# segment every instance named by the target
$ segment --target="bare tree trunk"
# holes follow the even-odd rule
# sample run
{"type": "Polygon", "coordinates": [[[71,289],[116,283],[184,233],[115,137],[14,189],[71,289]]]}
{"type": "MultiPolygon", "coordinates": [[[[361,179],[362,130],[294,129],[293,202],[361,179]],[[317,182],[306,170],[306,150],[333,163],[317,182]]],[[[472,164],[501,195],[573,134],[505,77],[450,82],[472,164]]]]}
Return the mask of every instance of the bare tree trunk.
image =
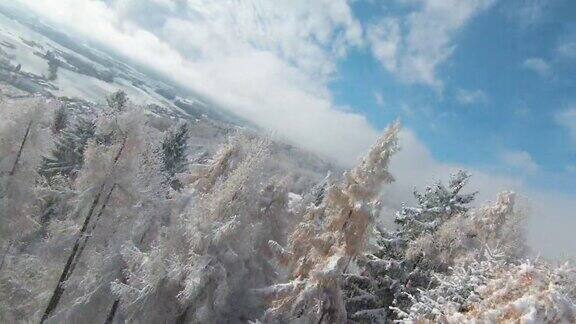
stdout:
{"type": "Polygon", "coordinates": [[[42,324],[56,308],[64,292],[64,282],[70,277],[72,268],[73,262],[77,255],[83,235],[85,234],[87,228],[94,210],[99,201],[100,197],[106,183],[103,183],[91,206],[91,207],[78,236],[76,240],[71,253],[62,272],[57,285],[54,291],[46,309],[41,319],[42,324]]]}
{"type": "Polygon", "coordinates": [[[0,262],[0,271],[2,270],[5,260],[5,259],[11,248],[13,243],[10,241],[7,246],[0,262]]]}
{"type": "Polygon", "coordinates": [[[323,308],[322,313],[317,324],[321,324],[324,318],[327,313],[327,311],[328,310],[324,309],[323,308]]]}
{"type": "Polygon", "coordinates": [[[98,223],[98,221],[102,215],[117,184],[115,183],[110,190],[103,201],[102,206],[100,210],[96,216],[94,221],[89,231],[86,232],[89,234],[84,235],[83,238],[84,239],[81,243],[75,258],[74,259],[69,271],[70,275],[72,274],[90,238],[98,223]]]}
{"type": "Polygon", "coordinates": [[[105,322],[105,324],[112,324],[118,308],[119,308],[120,299],[116,299],[114,302],[105,322]]]}
{"type": "MultiPolygon", "coordinates": [[[[110,310],[106,320],[105,324],[112,324],[120,304],[120,298],[117,298],[114,302],[110,310]]],[[[126,285],[127,279],[122,273],[124,271],[120,271],[121,273],[121,282],[126,285]]]]}
{"type": "Polygon", "coordinates": [[[185,324],[188,316],[188,314],[193,307],[194,306],[190,305],[183,311],[183,313],[178,316],[175,321],[175,324],[185,324]]]}
{"type": "MultiPolygon", "coordinates": [[[[90,208],[87,216],[76,240],[71,253],[69,257],[50,300],[40,322],[43,323],[57,307],[60,300],[64,292],[64,282],[69,279],[76,264],[75,260],[80,257],[79,253],[83,251],[84,247],[81,247],[81,242],[85,235],[90,233],[86,233],[89,224],[95,209],[99,202],[106,185],[106,178],[100,187],[90,208]]],[[[126,137],[124,137],[122,144],[118,152],[113,161],[112,169],[113,169],[120,157],[126,143],[126,137]]],[[[107,196],[108,199],[110,195],[115,186],[115,184],[107,196]]]]}
{"type": "Polygon", "coordinates": [[[183,324],[187,323],[188,317],[195,312],[198,305],[198,302],[205,298],[209,299],[213,306],[213,299],[212,295],[215,288],[214,282],[214,278],[210,278],[207,282],[202,289],[201,293],[197,296],[192,301],[188,301],[188,305],[182,313],[175,319],[175,324],[183,324]]]}
{"type": "Polygon", "coordinates": [[[9,174],[10,176],[14,175],[17,169],[17,166],[22,154],[24,146],[25,146],[33,122],[32,118],[27,126],[26,131],[20,146],[17,154],[16,159],[9,174]]]}

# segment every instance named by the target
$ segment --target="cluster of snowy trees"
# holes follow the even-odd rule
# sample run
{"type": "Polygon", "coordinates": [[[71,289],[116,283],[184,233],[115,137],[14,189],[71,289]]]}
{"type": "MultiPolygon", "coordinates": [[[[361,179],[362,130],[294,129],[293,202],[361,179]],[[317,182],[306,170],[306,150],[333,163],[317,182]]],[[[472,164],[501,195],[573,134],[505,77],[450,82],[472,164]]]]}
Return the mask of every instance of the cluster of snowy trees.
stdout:
{"type": "Polygon", "coordinates": [[[470,176],[465,171],[454,174],[448,184],[437,183],[415,194],[417,206],[405,206],[393,216],[382,212],[381,188],[394,180],[387,167],[398,149],[399,124],[391,125],[358,165],[345,174],[305,180],[311,173],[285,169],[274,141],[245,129],[231,128],[217,149],[200,153],[190,133],[207,131],[196,121],[157,115],[131,103],[124,93],[118,92],[107,98],[107,105],[85,110],[72,109],[59,100],[42,98],[2,101],[0,114],[0,322],[157,323],[295,323],[480,322],[576,322],[576,272],[568,264],[556,265],[531,257],[524,238],[525,215],[515,206],[515,193],[503,192],[491,206],[471,208],[476,193],[467,193],[466,184],[470,176]],[[396,226],[387,229],[377,225],[378,217],[394,217],[396,226]]]}

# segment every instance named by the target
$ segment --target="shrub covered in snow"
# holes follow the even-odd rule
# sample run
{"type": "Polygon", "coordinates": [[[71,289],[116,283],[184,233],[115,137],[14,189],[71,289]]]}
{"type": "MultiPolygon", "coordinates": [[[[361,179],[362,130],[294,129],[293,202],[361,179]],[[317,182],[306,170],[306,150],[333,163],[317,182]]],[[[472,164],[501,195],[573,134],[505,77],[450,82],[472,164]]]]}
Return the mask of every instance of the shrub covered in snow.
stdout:
{"type": "Polygon", "coordinates": [[[492,251],[486,250],[485,257],[480,260],[472,259],[470,263],[456,266],[450,274],[436,276],[437,285],[434,289],[423,290],[416,296],[410,296],[414,302],[408,311],[395,309],[405,322],[423,322],[430,321],[448,323],[479,322],[498,323],[504,322],[513,323],[576,323],[576,305],[575,300],[576,270],[566,264],[555,267],[539,261],[505,262],[505,254],[496,254],[492,251]]]}

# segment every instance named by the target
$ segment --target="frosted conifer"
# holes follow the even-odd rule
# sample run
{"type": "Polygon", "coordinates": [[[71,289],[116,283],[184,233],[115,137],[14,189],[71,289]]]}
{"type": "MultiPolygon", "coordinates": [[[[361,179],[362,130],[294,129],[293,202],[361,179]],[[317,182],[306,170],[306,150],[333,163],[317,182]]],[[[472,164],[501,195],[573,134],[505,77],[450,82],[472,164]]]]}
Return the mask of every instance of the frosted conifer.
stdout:
{"type": "Polygon", "coordinates": [[[176,174],[184,172],[186,168],[187,158],[187,153],[188,127],[187,123],[182,123],[174,129],[169,130],[165,136],[162,143],[162,153],[163,169],[170,181],[173,189],[178,189],[182,186],[179,181],[175,180],[174,177],[176,174]]]}
{"type": "Polygon", "coordinates": [[[64,106],[61,106],[54,114],[54,120],[52,126],[52,133],[54,134],[58,134],[68,126],[68,112],[64,106]]]}
{"type": "Polygon", "coordinates": [[[84,161],[84,152],[87,146],[89,140],[93,138],[96,130],[94,122],[84,117],[79,117],[72,130],[63,130],[51,153],[51,157],[44,157],[40,173],[49,179],[57,175],[74,178],[79,170],[81,169],[84,161]]]}
{"type": "Polygon", "coordinates": [[[378,231],[377,246],[375,252],[358,259],[358,264],[360,268],[359,274],[344,274],[344,281],[346,292],[346,304],[350,320],[377,323],[392,315],[389,310],[390,306],[405,307],[410,304],[409,294],[416,294],[418,289],[428,287],[431,283],[432,272],[446,270],[446,265],[428,262],[428,255],[408,255],[409,247],[412,242],[425,235],[434,232],[443,224],[454,216],[465,214],[469,209],[468,204],[474,199],[475,193],[462,195],[461,191],[470,176],[462,170],[451,176],[447,187],[439,182],[433,187],[427,187],[425,193],[413,192],[418,203],[418,207],[404,207],[396,215],[395,221],[398,226],[396,230],[391,232],[383,230],[378,231]]]}
{"type": "Polygon", "coordinates": [[[110,95],[107,99],[107,103],[109,107],[115,111],[120,112],[126,109],[127,104],[129,100],[128,96],[127,95],[124,91],[120,90],[118,90],[110,95]]]}
{"type": "Polygon", "coordinates": [[[277,242],[270,242],[271,247],[276,253],[279,262],[288,268],[289,278],[288,283],[275,285],[264,291],[270,301],[270,306],[264,318],[268,321],[278,320],[322,323],[342,323],[346,321],[346,315],[340,283],[340,278],[354,258],[361,254],[365,246],[367,233],[379,209],[378,195],[383,184],[394,181],[387,169],[390,158],[397,150],[397,134],[400,126],[394,123],[385,133],[358,166],[345,174],[343,183],[337,186],[330,186],[321,205],[311,207],[301,223],[296,228],[289,239],[287,248],[282,248],[277,242]]]}

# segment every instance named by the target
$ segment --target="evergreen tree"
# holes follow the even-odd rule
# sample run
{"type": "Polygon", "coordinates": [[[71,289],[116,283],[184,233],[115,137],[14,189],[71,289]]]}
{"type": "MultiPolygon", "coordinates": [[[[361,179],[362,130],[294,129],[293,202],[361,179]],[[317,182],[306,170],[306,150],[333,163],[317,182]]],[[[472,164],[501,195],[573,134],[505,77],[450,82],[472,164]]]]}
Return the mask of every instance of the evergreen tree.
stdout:
{"type": "Polygon", "coordinates": [[[58,69],[60,64],[58,59],[56,57],[53,52],[49,50],[46,54],[45,57],[48,63],[48,74],[47,78],[49,81],[53,81],[57,79],[57,75],[58,69]]]}
{"type": "Polygon", "coordinates": [[[460,194],[461,189],[465,186],[470,176],[467,172],[460,170],[450,178],[448,188],[444,186],[441,182],[437,182],[434,187],[427,187],[424,193],[413,192],[419,207],[404,207],[396,215],[395,222],[398,226],[398,230],[392,234],[392,240],[385,240],[385,246],[390,252],[397,247],[399,242],[401,247],[405,247],[408,242],[426,233],[431,233],[447,220],[455,215],[466,213],[469,209],[469,205],[474,199],[476,193],[466,194],[460,194]]]}
{"type": "Polygon", "coordinates": [[[181,186],[178,181],[174,180],[175,174],[183,172],[186,168],[187,153],[188,123],[182,123],[174,129],[168,131],[163,140],[162,145],[162,153],[163,169],[170,181],[173,188],[177,189],[181,186]]]}
{"type": "Polygon", "coordinates": [[[396,215],[395,222],[398,226],[396,230],[390,232],[382,230],[378,230],[377,248],[374,254],[368,254],[358,260],[361,271],[360,275],[352,274],[345,274],[343,280],[345,288],[346,306],[350,320],[362,322],[378,323],[391,316],[389,308],[393,306],[407,309],[412,301],[409,297],[417,294],[418,289],[426,289],[432,282],[432,273],[448,270],[449,265],[445,264],[440,265],[426,261],[427,255],[413,255],[409,253],[410,244],[419,238],[434,232],[443,224],[454,216],[466,213],[476,193],[466,194],[460,193],[471,175],[463,171],[459,171],[451,177],[447,188],[440,181],[433,187],[427,187],[424,193],[414,192],[418,207],[403,207],[396,215]]]}
{"type": "MultiPolygon", "coordinates": [[[[135,224],[130,222],[139,220],[146,212],[142,207],[152,203],[145,203],[138,199],[149,196],[143,193],[149,188],[139,187],[140,179],[138,172],[144,167],[140,158],[146,146],[146,135],[150,134],[142,112],[138,109],[127,109],[109,119],[104,113],[99,121],[96,133],[111,133],[115,141],[110,145],[103,145],[94,140],[85,147],[84,165],[75,185],[77,190],[87,194],[85,198],[78,201],[78,210],[85,213],[82,225],[75,236],[73,245],[41,318],[40,323],[57,316],[57,310],[61,308],[61,303],[66,294],[82,292],[86,302],[102,293],[99,287],[104,287],[117,277],[120,265],[115,262],[120,245],[131,239],[135,224]],[[110,258],[96,260],[90,252],[96,249],[104,249],[110,258]],[[114,204],[120,191],[127,200],[122,200],[125,204],[114,204]],[[95,275],[89,275],[83,265],[92,262],[88,271],[99,272],[95,275]],[[94,235],[98,230],[106,233],[104,238],[94,235]],[[131,215],[137,210],[138,217],[131,215]],[[122,221],[129,221],[121,226],[122,221]]],[[[147,179],[154,178],[155,172],[148,172],[147,179]]]]}
{"type": "MultiPolygon", "coordinates": [[[[239,323],[258,316],[262,301],[254,296],[252,288],[268,285],[277,274],[270,268],[268,259],[260,256],[267,255],[267,242],[272,239],[280,241],[282,227],[267,226],[267,224],[279,224],[288,217],[286,206],[287,192],[280,183],[273,182],[269,185],[264,185],[263,169],[268,157],[268,141],[240,136],[231,143],[224,146],[218,155],[206,169],[200,170],[196,179],[180,197],[168,200],[179,205],[178,200],[185,199],[187,194],[194,192],[194,207],[172,215],[155,244],[146,250],[135,245],[125,247],[122,252],[127,280],[113,282],[112,289],[122,301],[126,322],[207,323],[239,323]],[[227,154],[231,146],[238,155],[227,154]],[[231,168],[221,168],[222,164],[228,164],[231,168]],[[214,179],[214,186],[207,186],[214,179]]],[[[176,211],[171,207],[167,212],[176,211]]]]}
{"type": "Polygon", "coordinates": [[[84,160],[83,155],[89,140],[95,136],[95,126],[94,122],[84,118],[79,118],[71,131],[62,130],[60,138],[52,152],[51,157],[44,157],[39,173],[49,179],[57,175],[61,175],[65,177],[74,177],[81,168],[84,160]]]}
{"type": "Polygon", "coordinates": [[[129,99],[127,95],[124,91],[120,90],[118,90],[110,95],[107,99],[108,106],[117,112],[124,111],[128,102],[129,99]]]}
{"type": "Polygon", "coordinates": [[[68,114],[65,107],[61,106],[55,113],[53,122],[52,127],[51,129],[53,134],[58,134],[67,127],[68,123],[68,114]]]}

